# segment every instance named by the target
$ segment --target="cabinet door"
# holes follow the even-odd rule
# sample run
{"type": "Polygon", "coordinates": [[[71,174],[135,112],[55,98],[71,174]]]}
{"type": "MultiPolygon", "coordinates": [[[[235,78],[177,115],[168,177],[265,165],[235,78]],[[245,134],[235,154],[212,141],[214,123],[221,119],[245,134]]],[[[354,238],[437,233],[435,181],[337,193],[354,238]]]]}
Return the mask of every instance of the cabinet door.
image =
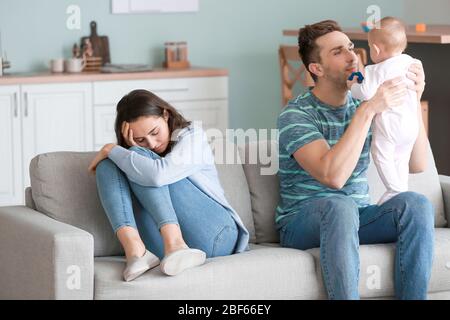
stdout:
{"type": "Polygon", "coordinates": [[[95,150],[100,150],[105,144],[110,143],[117,143],[114,127],[116,115],[116,105],[106,105],[104,106],[95,106],[94,111],[94,138],[95,150]]]}
{"type": "Polygon", "coordinates": [[[187,120],[199,122],[204,130],[213,129],[217,129],[225,133],[225,131],[228,127],[228,100],[212,100],[210,101],[199,101],[177,102],[173,102],[171,103],[187,120]]]}
{"type": "Polygon", "coordinates": [[[23,157],[24,185],[29,186],[29,166],[32,158],[42,153],[61,151],[93,151],[92,106],[92,83],[71,83],[69,84],[47,84],[22,86],[22,99],[23,157]]]}
{"type": "Polygon", "coordinates": [[[1,139],[0,144],[0,206],[18,205],[24,203],[24,190],[22,182],[21,138],[20,121],[20,110],[19,106],[20,102],[19,90],[19,86],[0,86],[0,135],[1,139]]]}
{"type": "MultiPolygon", "coordinates": [[[[188,120],[198,122],[205,131],[209,129],[219,129],[224,135],[226,130],[228,127],[228,100],[213,100],[209,101],[168,102],[173,106],[188,120]]],[[[98,150],[105,144],[115,142],[117,141],[114,130],[114,126],[116,115],[116,105],[103,105],[94,107],[94,127],[95,137],[94,141],[96,150],[98,150]]]]}

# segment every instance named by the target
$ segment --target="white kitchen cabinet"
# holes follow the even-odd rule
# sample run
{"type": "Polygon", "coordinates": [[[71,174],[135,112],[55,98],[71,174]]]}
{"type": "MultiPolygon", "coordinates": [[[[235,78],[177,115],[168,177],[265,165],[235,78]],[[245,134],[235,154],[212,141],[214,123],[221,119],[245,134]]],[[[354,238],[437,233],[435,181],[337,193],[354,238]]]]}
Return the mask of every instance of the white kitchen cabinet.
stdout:
{"type": "Polygon", "coordinates": [[[22,185],[22,160],[21,153],[20,106],[20,86],[0,86],[0,135],[1,139],[0,146],[0,206],[4,206],[14,204],[18,204],[23,202],[24,192],[22,185]]]}
{"type": "Polygon", "coordinates": [[[112,143],[117,141],[115,133],[114,126],[116,115],[116,105],[103,105],[101,106],[95,106],[94,111],[94,133],[95,149],[98,150],[104,145],[108,143],[112,143]]]}
{"type": "Polygon", "coordinates": [[[228,111],[228,100],[207,100],[205,101],[188,101],[172,102],[172,104],[187,120],[196,121],[201,121],[204,130],[212,129],[212,128],[221,130],[224,134],[227,127],[228,111]]]}
{"type": "Polygon", "coordinates": [[[94,107],[95,147],[97,150],[107,143],[115,142],[116,140],[114,129],[114,123],[116,115],[116,105],[124,95],[135,89],[143,89],[151,91],[169,103],[174,107],[188,120],[201,122],[203,129],[217,128],[224,133],[228,125],[228,77],[200,77],[197,78],[157,79],[143,80],[121,81],[105,81],[93,83],[94,107]]]}
{"type": "Polygon", "coordinates": [[[22,147],[23,153],[24,187],[29,186],[29,165],[32,158],[41,153],[60,151],[93,151],[92,116],[92,96],[90,83],[71,83],[69,84],[50,84],[28,85],[22,86],[22,126],[23,142],[22,147]]]}

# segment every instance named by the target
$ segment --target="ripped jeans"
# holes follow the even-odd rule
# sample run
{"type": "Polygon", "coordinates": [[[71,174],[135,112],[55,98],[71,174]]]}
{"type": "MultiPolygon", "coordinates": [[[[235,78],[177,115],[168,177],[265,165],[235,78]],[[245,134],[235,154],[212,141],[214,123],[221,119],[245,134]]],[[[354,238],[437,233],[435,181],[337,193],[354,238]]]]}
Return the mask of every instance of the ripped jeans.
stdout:
{"type": "MultiPolygon", "coordinates": [[[[129,226],[137,229],[147,249],[162,259],[164,255],[164,249],[163,240],[159,231],[161,227],[167,224],[179,224],[185,242],[191,248],[199,249],[205,252],[208,257],[223,256],[232,254],[237,243],[238,231],[236,224],[227,209],[203,192],[189,180],[185,178],[175,183],[159,187],[142,186],[128,179],[125,173],[118,168],[110,159],[105,159],[98,164],[96,172],[97,189],[102,205],[115,232],[123,226],[129,226]]],[[[129,149],[156,160],[160,156],[148,149],[141,147],[133,147],[129,149]]]]}

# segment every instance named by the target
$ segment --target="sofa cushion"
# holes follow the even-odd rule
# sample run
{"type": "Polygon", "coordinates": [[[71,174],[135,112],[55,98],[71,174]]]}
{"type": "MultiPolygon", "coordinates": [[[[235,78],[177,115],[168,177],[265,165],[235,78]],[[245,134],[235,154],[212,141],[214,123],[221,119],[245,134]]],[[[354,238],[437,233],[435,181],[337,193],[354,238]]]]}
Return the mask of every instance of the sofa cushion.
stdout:
{"type": "Polygon", "coordinates": [[[95,259],[94,299],[168,299],[172,300],[199,299],[252,299],[322,299],[326,297],[318,282],[313,258],[308,252],[292,249],[265,247],[252,244],[250,251],[234,255],[209,259],[204,265],[196,268],[190,269],[175,277],[170,277],[163,275],[159,268],[154,268],[135,280],[127,283],[122,280],[122,274],[125,264],[124,259],[116,257],[108,258],[104,257],[95,259]]]}
{"type": "MultiPolygon", "coordinates": [[[[249,159],[249,154],[257,155],[261,153],[263,155],[269,155],[270,163],[268,164],[268,158],[261,162],[259,156],[257,163],[246,161],[243,164],[244,171],[248,181],[251,198],[255,229],[257,243],[274,243],[279,242],[279,235],[274,223],[275,215],[275,209],[279,200],[279,181],[275,174],[269,175],[261,174],[261,170],[268,166],[270,166],[278,165],[278,145],[276,141],[261,141],[259,142],[252,142],[240,148],[241,158],[246,160],[249,159]]],[[[425,172],[418,174],[411,174],[409,180],[409,189],[425,195],[432,203],[435,209],[435,226],[440,228],[447,226],[440,183],[431,149],[429,149],[428,158],[428,167],[425,172]]],[[[376,203],[384,192],[385,189],[377,173],[375,166],[371,160],[368,170],[369,192],[371,196],[371,203],[376,203]]]]}
{"type": "Polygon", "coordinates": [[[242,166],[239,152],[237,147],[235,144],[228,142],[224,139],[217,139],[210,143],[215,157],[215,161],[220,181],[225,193],[226,198],[235,211],[237,212],[249,232],[250,238],[250,243],[255,243],[255,229],[248,183],[242,166]]]}
{"type": "MultiPolygon", "coordinates": [[[[361,298],[394,297],[394,268],[395,244],[375,244],[371,245],[360,245],[360,275],[359,290],[361,298]]],[[[430,283],[428,292],[450,291],[450,229],[446,228],[435,228],[435,253],[430,283]]],[[[323,282],[320,264],[320,248],[315,248],[306,251],[313,255],[317,262],[317,273],[321,279],[322,286],[323,282]]]]}
{"type": "Polygon", "coordinates": [[[94,256],[100,256],[123,255],[123,250],[115,235],[98,197],[95,176],[88,173],[88,167],[96,153],[92,152],[53,152],[39,155],[32,159],[30,166],[30,172],[32,195],[37,210],[59,221],[75,226],[92,234],[94,238],[94,256]]]}
{"type": "MultiPolygon", "coordinates": [[[[441,186],[434,159],[431,149],[429,147],[428,152],[428,167],[423,173],[417,174],[409,174],[409,190],[423,194],[431,201],[435,210],[435,226],[439,228],[448,226],[445,215],[444,205],[441,186]]],[[[377,172],[377,171],[372,159],[368,171],[368,178],[370,185],[369,193],[370,193],[372,203],[377,203],[380,198],[385,191],[386,190],[377,172]]]]}
{"type": "Polygon", "coordinates": [[[275,210],[279,200],[279,182],[276,173],[278,169],[278,145],[275,140],[271,140],[256,142],[251,142],[245,145],[241,145],[239,149],[243,163],[243,167],[249,186],[256,237],[256,243],[275,243],[279,242],[279,235],[275,225],[275,210]]]}

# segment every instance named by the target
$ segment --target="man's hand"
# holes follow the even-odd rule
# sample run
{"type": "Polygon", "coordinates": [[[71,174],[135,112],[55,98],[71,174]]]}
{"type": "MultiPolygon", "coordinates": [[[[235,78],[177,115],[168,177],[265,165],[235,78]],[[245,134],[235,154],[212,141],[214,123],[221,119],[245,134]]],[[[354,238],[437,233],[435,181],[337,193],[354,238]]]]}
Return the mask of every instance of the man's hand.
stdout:
{"type": "Polygon", "coordinates": [[[103,160],[107,158],[112,148],[116,146],[116,144],[112,143],[108,143],[110,144],[107,144],[100,150],[92,161],[88,168],[88,170],[91,174],[95,174],[96,168],[99,163],[103,160]]]}
{"type": "Polygon", "coordinates": [[[386,81],[379,87],[375,95],[371,99],[367,101],[367,109],[371,112],[373,116],[386,110],[390,108],[399,106],[403,103],[407,93],[407,86],[400,76],[399,77],[386,81]]]}
{"type": "Polygon", "coordinates": [[[410,89],[415,90],[417,93],[419,101],[420,101],[425,88],[425,75],[424,70],[422,64],[420,60],[416,60],[416,63],[412,64],[408,70],[407,77],[415,83],[408,88],[410,89]]]}
{"type": "Polygon", "coordinates": [[[125,141],[129,147],[136,146],[138,146],[138,144],[134,141],[132,128],[131,130],[130,128],[130,124],[129,123],[124,121],[122,124],[121,132],[123,137],[125,141]]]}

